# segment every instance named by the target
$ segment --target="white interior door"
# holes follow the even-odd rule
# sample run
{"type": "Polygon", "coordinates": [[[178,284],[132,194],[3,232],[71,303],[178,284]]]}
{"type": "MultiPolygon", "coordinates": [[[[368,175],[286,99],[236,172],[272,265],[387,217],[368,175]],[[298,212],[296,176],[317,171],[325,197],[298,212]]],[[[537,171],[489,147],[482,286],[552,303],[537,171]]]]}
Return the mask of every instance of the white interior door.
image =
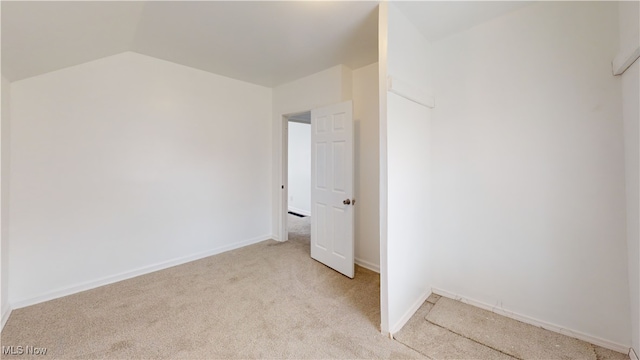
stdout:
{"type": "Polygon", "coordinates": [[[311,158],[311,257],[349,277],[354,278],[354,211],[355,199],[353,199],[353,132],[352,103],[350,101],[316,109],[311,111],[311,158]]]}

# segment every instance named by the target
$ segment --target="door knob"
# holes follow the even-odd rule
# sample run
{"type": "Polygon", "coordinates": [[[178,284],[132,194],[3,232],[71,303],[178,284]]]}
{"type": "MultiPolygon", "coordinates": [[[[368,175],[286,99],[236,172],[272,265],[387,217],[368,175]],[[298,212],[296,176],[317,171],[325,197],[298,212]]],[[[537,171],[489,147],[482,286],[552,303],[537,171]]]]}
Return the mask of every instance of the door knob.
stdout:
{"type": "Polygon", "coordinates": [[[349,199],[347,199],[343,201],[343,204],[348,205],[350,205],[351,204],[351,200],[349,199]]]}

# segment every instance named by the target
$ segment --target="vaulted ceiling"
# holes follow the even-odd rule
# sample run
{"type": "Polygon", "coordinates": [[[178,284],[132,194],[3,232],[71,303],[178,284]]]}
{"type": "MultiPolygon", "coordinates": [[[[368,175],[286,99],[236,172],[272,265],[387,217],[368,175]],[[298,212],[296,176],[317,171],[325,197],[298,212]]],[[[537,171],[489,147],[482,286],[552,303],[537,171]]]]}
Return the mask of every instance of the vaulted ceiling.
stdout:
{"type": "Polygon", "coordinates": [[[296,2],[171,1],[123,2],[62,2],[54,1],[32,2],[8,2],[2,1],[2,73],[10,82],[126,51],[132,51],[265,86],[275,86],[341,63],[354,69],[377,61],[377,2],[344,2],[322,1],[296,2]]]}
{"type": "MultiPolygon", "coordinates": [[[[11,82],[127,51],[132,51],[252,83],[273,87],[339,64],[355,69],[378,61],[377,12],[378,1],[100,1],[1,1],[2,73],[11,82]]],[[[416,25],[430,41],[436,40],[527,4],[522,2],[394,2],[416,25]]]]}

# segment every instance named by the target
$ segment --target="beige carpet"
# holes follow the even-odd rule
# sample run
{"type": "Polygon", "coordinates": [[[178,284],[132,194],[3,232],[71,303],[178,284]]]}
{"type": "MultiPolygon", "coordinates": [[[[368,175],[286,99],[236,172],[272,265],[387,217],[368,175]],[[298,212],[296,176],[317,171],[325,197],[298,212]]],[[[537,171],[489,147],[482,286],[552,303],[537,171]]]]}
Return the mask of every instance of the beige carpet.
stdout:
{"type": "Polygon", "coordinates": [[[463,359],[468,358],[494,360],[534,359],[581,360],[629,360],[627,355],[606,349],[563,335],[530,325],[451,299],[432,295],[395,337],[399,341],[423,354],[435,359],[463,359]]]}
{"type": "MultiPolygon", "coordinates": [[[[385,338],[379,331],[379,275],[356,266],[356,278],[351,280],[309,258],[308,218],[290,217],[293,231],[288,242],[268,241],[129,280],[14,311],[1,335],[2,345],[47,347],[47,358],[172,359],[255,358],[419,358],[423,356],[398,342],[385,338]]],[[[3,358],[27,358],[23,356],[3,356],[3,358]]]]}
{"type": "MultiPolygon", "coordinates": [[[[356,278],[351,280],[309,258],[309,219],[289,216],[290,242],[268,241],[96,289],[14,311],[2,332],[2,346],[31,346],[47,348],[47,355],[32,358],[94,359],[144,359],[325,358],[376,358],[486,359],[497,360],[530,359],[595,359],[600,360],[629,359],[623,355],[526,325],[455,301],[432,295],[396,336],[397,342],[380,335],[379,274],[356,266],[356,278]],[[558,343],[562,351],[552,352],[558,343]]],[[[2,355],[2,358],[26,359],[30,357],[2,355]]]]}
{"type": "Polygon", "coordinates": [[[294,215],[288,214],[288,229],[289,239],[306,243],[310,243],[310,232],[311,230],[310,217],[299,217],[294,215]]]}

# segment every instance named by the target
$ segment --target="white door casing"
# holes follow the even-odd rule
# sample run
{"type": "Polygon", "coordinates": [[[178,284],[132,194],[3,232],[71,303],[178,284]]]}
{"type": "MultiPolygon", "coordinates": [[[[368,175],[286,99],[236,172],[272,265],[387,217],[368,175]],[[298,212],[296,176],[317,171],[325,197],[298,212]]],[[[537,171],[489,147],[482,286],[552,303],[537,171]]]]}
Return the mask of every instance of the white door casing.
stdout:
{"type": "Polygon", "coordinates": [[[351,278],[354,278],[354,211],[355,199],[353,199],[353,172],[354,166],[352,102],[349,101],[312,110],[311,115],[311,157],[311,257],[320,262],[351,278]]]}

